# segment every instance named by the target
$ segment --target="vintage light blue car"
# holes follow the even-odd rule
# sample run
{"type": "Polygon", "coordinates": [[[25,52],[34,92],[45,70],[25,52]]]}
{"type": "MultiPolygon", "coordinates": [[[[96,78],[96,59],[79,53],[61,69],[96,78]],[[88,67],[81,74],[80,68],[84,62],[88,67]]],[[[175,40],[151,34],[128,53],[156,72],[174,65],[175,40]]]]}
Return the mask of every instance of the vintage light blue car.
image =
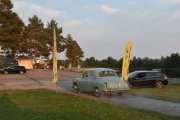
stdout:
{"type": "Polygon", "coordinates": [[[89,69],[87,70],[83,73],[81,78],[78,78],[73,81],[73,89],[77,92],[89,92],[94,93],[95,96],[100,96],[102,92],[103,93],[108,93],[106,94],[111,95],[112,92],[120,93],[121,95],[122,91],[126,91],[129,90],[129,87],[127,82],[119,78],[115,70],[110,69],[106,68],[92,68],[94,69],[89,69]]]}

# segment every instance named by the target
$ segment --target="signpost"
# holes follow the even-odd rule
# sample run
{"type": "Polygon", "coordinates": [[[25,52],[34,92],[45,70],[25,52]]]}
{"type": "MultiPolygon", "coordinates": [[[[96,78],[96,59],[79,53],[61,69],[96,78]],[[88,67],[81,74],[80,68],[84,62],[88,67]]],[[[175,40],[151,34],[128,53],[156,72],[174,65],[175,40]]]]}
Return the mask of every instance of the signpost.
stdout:
{"type": "Polygon", "coordinates": [[[53,34],[53,54],[52,52],[53,60],[53,74],[52,83],[56,84],[56,88],[57,87],[58,81],[58,75],[57,62],[57,44],[56,35],[56,31],[54,27],[53,34]]]}
{"type": "Polygon", "coordinates": [[[129,68],[131,56],[132,46],[133,48],[133,43],[130,39],[130,41],[128,41],[128,43],[125,49],[123,59],[122,74],[122,79],[124,80],[128,80],[129,68]]]}

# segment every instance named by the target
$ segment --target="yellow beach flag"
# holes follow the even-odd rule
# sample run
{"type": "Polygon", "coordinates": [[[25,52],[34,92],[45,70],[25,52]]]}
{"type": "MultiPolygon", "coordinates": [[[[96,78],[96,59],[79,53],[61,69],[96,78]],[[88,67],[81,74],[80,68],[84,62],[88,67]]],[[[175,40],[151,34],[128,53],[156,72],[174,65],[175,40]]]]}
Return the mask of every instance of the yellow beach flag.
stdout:
{"type": "Polygon", "coordinates": [[[57,44],[56,35],[56,31],[54,27],[53,34],[53,54],[52,52],[53,58],[53,75],[52,82],[56,84],[57,84],[58,80],[58,76],[57,63],[57,44]]]}
{"type": "Polygon", "coordinates": [[[129,40],[127,45],[126,46],[124,53],[123,59],[122,72],[122,79],[124,80],[128,80],[129,68],[131,56],[131,52],[133,47],[133,42],[130,40],[129,40]]]}

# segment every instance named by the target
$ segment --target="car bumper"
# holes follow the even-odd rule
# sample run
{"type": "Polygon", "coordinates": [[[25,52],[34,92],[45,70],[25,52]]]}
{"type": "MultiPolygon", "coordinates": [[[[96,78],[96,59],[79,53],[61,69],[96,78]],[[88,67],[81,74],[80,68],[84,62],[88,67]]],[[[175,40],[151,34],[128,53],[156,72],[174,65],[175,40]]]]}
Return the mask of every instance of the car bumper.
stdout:
{"type": "Polygon", "coordinates": [[[120,88],[122,89],[118,88],[120,89],[114,88],[115,89],[111,88],[108,88],[103,90],[105,92],[118,92],[127,91],[131,88],[120,88]]]}

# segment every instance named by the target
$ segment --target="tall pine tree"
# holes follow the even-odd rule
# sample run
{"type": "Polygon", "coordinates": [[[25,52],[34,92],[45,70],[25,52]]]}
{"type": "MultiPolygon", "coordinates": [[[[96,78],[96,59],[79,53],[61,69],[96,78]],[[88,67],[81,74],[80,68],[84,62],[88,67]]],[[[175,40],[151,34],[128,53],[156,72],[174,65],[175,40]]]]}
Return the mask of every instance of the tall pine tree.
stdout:
{"type": "Polygon", "coordinates": [[[24,25],[22,21],[15,12],[12,11],[13,6],[10,0],[0,0],[0,46],[6,51],[11,51],[12,55],[16,55],[15,54],[18,50],[20,46],[19,42],[20,43],[22,41],[23,37],[22,38],[23,34],[24,25]]]}
{"type": "Polygon", "coordinates": [[[84,57],[84,53],[76,41],[74,40],[73,39],[70,34],[69,34],[66,39],[67,48],[66,53],[66,57],[68,58],[69,64],[71,64],[73,66],[78,66],[76,65],[80,64],[82,57],[84,57]]]}
{"type": "Polygon", "coordinates": [[[29,24],[27,26],[24,34],[27,36],[25,36],[26,41],[25,44],[26,42],[27,53],[31,54],[29,55],[37,56],[41,55],[48,56],[49,53],[48,48],[46,37],[46,33],[45,30],[44,25],[41,19],[37,18],[39,17],[35,15],[31,18],[29,18],[29,24]]]}
{"type": "Polygon", "coordinates": [[[53,46],[53,32],[52,32],[55,27],[56,30],[57,44],[58,52],[60,52],[64,51],[65,47],[66,47],[65,43],[64,38],[62,35],[62,27],[59,27],[57,22],[54,20],[52,20],[47,23],[46,33],[46,37],[48,38],[46,38],[49,50],[52,50],[53,46]]]}

